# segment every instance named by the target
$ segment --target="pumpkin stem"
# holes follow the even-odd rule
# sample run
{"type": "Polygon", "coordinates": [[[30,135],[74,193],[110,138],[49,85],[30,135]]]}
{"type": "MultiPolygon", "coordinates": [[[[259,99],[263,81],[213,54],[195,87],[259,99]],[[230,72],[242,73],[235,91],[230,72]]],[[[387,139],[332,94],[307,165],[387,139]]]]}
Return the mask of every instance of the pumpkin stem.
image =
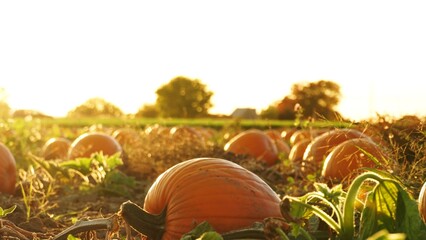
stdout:
{"type": "Polygon", "coordinates": [[[125,221],[135,230],[140,233],[146,236],[150,239],[161,239],[163,234],[165,231],[165,222],[166,208],[158,215],[154,215],[147,212],[136,204],[130,201],[126,201],[121,205],[120,210],[120,214],[125,221]]]}

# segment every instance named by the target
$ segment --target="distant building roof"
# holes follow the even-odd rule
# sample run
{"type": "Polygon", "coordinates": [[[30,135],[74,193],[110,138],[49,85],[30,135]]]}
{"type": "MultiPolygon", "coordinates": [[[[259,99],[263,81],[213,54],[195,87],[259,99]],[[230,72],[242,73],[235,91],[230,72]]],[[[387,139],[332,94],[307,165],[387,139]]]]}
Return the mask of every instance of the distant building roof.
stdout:
{"type": "Polygon", "coordinates": [[[255,109],[253,108],[236,108],[231,115],[231,117],[235,118],[248,119],[254,119],[258,118],[258,116],[255,109]]]}

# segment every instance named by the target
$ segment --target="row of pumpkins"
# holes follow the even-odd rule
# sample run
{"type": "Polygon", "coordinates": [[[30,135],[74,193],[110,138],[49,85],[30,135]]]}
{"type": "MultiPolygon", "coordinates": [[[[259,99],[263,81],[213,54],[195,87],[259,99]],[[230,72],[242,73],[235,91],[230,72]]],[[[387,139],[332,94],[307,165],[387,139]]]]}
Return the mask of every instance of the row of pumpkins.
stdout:
{"type": "Polygon", "coordinates": [[[344,129],[325,130],[325,129],[287,131],[279,132],[275,130],[262,131],[253,129],[242,132],[229,141],[225,146],[225,150],[239,154],[247,154],[265,162],[269,166],[276,164],[282,157],[287,158],[292,162],[294,166],[300,166],[302,171],[306,173],[311,173],[319,168],[322,168],[321,174],[324,179],[334,182],[340,182],[359,169],[365,167],[381,167],[388,157],[388,153],[385,149],[381,147],[367,135],[357,130],[348,128],[344,129]]]}
{"type": "MultiPolygon", "coordinates": [[[[249,226],[268,217],[281,217],[280,198],[260,177],[237,164],[227,160],[216,158],[195,158],[177,164],[167,170],[158,177],[148,191],[142,208],[131,202],[123,203],[121,213],[124,219],[130,223],[138,223],[132,227],[151,238],[177,239],[192,229],[195,223],[208,221],[220,234],[249,226]],[[149,230],[147,226],[154,227],[149,230]]],[[[224,150],[236,154],[250,155],[270,166],[278,163],[282,155],[302,167],[302,171],[309,172],[315,170],[315,166],[322,167],[322,177],[334,181],[341,181],[361,167],[377,167],[377,161],[385,163],[387,153],[367,135],[354,129],[316,130],[299,130],[294,132],[250,129],[237,134],[225,144],[224,150]]],[[[81,157],[88,157],[95,151],[102,151],[107,155],[114,154],[122,150],[120,143],[112,136],[101,133],[85,133],[70,143],[68,139],[57,138],[49,140],[43,148],[46,159],[54,158],[71,159],[81,157]],[[60,148],[66,149],[61,156],[52,156],[60,148]]],[[[13,194],[15,188],[16,170],[14,157],[4,144],[0,144],[0,192],[13,194]]],[[[426,182],[419,195],[419,210],[426,223],[426,182]]]]}

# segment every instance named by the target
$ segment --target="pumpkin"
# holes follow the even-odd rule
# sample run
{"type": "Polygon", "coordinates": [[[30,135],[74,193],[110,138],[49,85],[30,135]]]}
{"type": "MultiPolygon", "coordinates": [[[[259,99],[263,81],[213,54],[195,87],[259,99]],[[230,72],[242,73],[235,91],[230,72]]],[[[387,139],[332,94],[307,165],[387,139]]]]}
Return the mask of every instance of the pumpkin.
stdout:
{"type": "Polygon", "coordinates": [[[140,139],[139,133],[135,130],[130,128],[119,128],[112,132],[111,136],[122,146],[129,144],[132,144],[136,143],[141,140],[140,139]]]}
{"type": "Polygon", "coordinates": [[[123,152],[120,144],[111,136],[104,133],[98,132],[91,132],[89,133],[83,133],[73,141],[71,145],[68,153],[69,159],[82,158],[89,158],[93,153],[100,152],[103,154],[108,156],[123,152]]]}
{"type": "Polygon", "coordinates": [[[201,222],[206,221],[219,233],[223,233],[238,229],[249,227],[255,222],[260,222],[269,217],[281,217],[280,208],[280,198],[262,179],[253,173],[237,164],[224,159],[212,158],[196,158],[179,163],[170,168],[160,175],[149,189],[144,200],[143,210],[128,202],[121,205],[121,215],[133,228],[152,239],[180,239],[182,235],[188,232],[201,222]]]}
{"type": "Polygon", "coordinates": [[[290,145],[292,146],[296,144],[298,142],[304,139],[308,139],[312,140],[316,137],[321,135],[323,133],[329,131],[326,129],[300,129],[293,133],[291,137],[290,138],[290,145]]]}
{"type": "Polygon", "coordinates": [[[404,115],[404,116],[394,122],[393,126],[394,126],[400,129],[404,129],[414,131],[412,130],[417,130],[421,129],[422,122],[420,118],[414,115],[404,115]]]}
{"type": "Polygon", "coordinates": [[[71,141],[69,139],[61,137],[54,137],[49,139],[45,142],[45,143],[42,148],[42,154],[43,158],[47,160],[58,159],[63,159],[61,160],[67,159],[68,155],[68,152],[71,145],[71,141]]]}
{"type": "Polygon", "coordinates": [[[304,153],[307,147],[311,142],[311,140],[309,139],[304,139],[300,141],[293,146],[292,146],[288,157],[291,162],[296,163],[300,163],[302,162],[304,153]]]}
{"type": "Polygon", "coordinates": [[[419,196],[418,203],[418,207],[420,215],[422,218],[425,224],[426,224],[426,182],[425,182],[422,187],[419,196]]]}
{"type": "Polygon", "coordinates": [[[249,129],[251,130],[246,130],[238,134],[232,138],[225,144],[224,148],[225,152],[231,152],[235,154],[249,155],[259,160],[264,162],[268,165],[271,166],[277,162],[278,158],[278,151],[276,146],[271,138],[267,134],[260,130],[256,129],[249,129]]]}
{"type": "Polygon", "coordinates": [[[290,129],[286,129],[282,131],[281,132],[281,137],[286,143],[290,143],[290,139],[293,133],[294,134],[298,129],[296,128],[292,128],[290,129]]]}
{"type": "Polygon", "coordinates": [[[368,138],[358,138],[356,139],[351,139],[343,142],[335,147],[327,156],[324,162],[321,175],[326,179],[336,182],[340,182],[348,178],[352,179],[359,168],[367,167],[371,168],[375,167],[379,167],[382,162],[383,164],[387,154],[374,142],[368,138]]]}
{"type": "Polygon", "coordinates": [[[303,159],[305,161],[309,161],[313,163],[320,163],[322,164],[325,158],[332,149],[337,145],[345,141],[351,139],[356,138],[369,137],[358,130],[352,129],[334,129],[336,130],[331,130],[324,133],[319,136],[314,138],[308,146],[305,151],[303,159]]]}
{"type": "Polygon", "coordinates": [[[177,139],[184,138],[194,138],[200,140],[198,139],[202,138],[201,134],[195,128],[187,126],[175,126],[171,128],[170,128],[169,132],[173,138],[177,139]]]}
{"type": "Polygon", "coordinates": [[[307,129],[300,129],[293,133],[290,138],[290,145],[293,146],[298,142],[304,139],[308,139],[313,140],[311,139],[315,136],[313,132],[307,129]]]}
{"type": "Polygon", "coordinates": [[[10,151],[8,147],[2,143],[0,143],[0,192],[10,194],[14,194],[15,190],[16,178],[17,171],[16,167],[16,163],[13,155],[10,151]]]}
{"type": "Polygon", "coordinates": [[[170,128],[168,127],[162,126],[158,124],[153,124],[155,125],[150,125],[145,128],[144,131],[145,134],[152,137],[160,137],[158,136],[165,137],[169,137],[170,133],[170,128]]]}
{"type": "Polygon", "coordinates": [[[276,130],[270,129],[271,130],[266,130],[265,133],[272,139],[276,146],[279,153],[283,154],[284,158],[287,158],[291,149],[289,145],[285,142],[281,136],[280,132],[276,130]]]}

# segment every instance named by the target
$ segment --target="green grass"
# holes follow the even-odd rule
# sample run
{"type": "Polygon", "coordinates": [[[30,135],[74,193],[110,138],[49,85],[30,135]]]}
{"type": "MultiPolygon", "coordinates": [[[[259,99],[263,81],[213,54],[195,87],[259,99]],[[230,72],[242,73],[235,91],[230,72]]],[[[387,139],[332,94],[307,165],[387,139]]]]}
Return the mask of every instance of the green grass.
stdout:
{"type": "MultiPolygon", "coordinates": [[[[287,120],[276,120],[254,119],[255,120],[245,119],[219,118],[196,118],[192,119],[180,118],[133,118],[129,119],[123,118],[81,118],[77,119],[69,118],[56,118],[52,119],[38,119],[33,121],[38,122],[43,125],[51,126],[55,125],[63,127],[82,127],[97,124],[110,127],[128,127],[143,128],[150,125],[157,124],[164,126],[177,126],[182,125],[208,127],[219,129],[231,126],[237,126],[245,129],[252,128],[268,129],[269,128],[286,128],[295,127],[295,121],[287,120]]],[[[315,122],[303,123],[303,126],[320,127],[346,127],[352,124],[348,122],[316,121],[315,122]]],[[[14,121],[26,121],[23,119],[17,119],[14,121]]]]}

